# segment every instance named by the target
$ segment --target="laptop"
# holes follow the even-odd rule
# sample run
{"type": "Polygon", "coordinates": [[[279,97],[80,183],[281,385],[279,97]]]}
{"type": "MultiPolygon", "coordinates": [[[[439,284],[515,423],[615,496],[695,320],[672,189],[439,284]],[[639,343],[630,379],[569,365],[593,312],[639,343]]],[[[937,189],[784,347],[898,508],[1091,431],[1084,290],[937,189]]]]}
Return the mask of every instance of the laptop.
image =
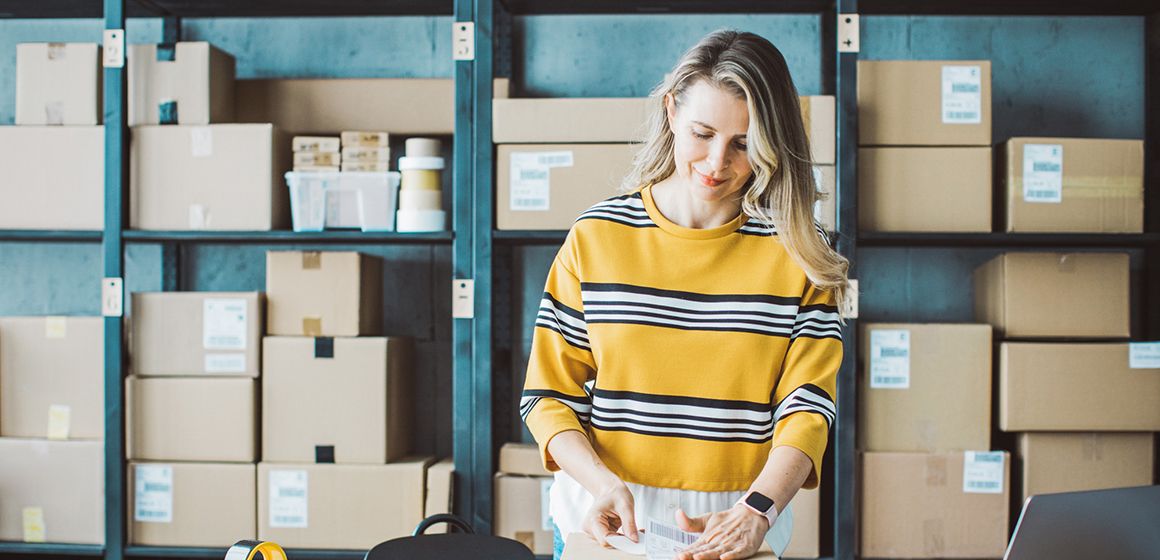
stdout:
{"type": "Polygon", "coordinates": [[[1121,560],[1155,560],[1160,557],[1160,485],[1129,488],[1037,495],[1026,500],[1003,560],[1091,560],[1103,558],[1121,560]]]}

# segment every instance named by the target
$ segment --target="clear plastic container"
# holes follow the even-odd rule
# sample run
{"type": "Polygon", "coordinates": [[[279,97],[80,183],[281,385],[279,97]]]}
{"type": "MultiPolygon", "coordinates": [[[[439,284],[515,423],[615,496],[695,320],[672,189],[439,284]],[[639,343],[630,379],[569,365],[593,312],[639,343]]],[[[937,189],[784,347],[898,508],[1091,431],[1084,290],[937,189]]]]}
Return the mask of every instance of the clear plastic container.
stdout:
{"type": "Polygon", "coordinates": [[[395,231],[396,196],[400,180],[399,172],[291,172],[285,174],[290,197],[293,231],[312,232],[333,229],[351,228],[369,231],[395,231]]]}

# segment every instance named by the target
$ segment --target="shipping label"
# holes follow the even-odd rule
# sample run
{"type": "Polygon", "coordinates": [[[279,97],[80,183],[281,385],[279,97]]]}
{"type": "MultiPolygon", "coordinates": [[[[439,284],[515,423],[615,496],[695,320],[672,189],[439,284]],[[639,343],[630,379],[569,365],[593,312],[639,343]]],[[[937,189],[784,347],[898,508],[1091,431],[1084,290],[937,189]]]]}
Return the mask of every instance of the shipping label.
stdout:
{"type": "Polygon", "coordinates": [[[1003,452],[989,452],[968,451],[964,453],[963,493],[975,493],[998,494],[1003,493],[1004,481],[1004,466],[1005,458],[1003,452]]]}
{"type": "Polygon", "coordinates": [[[982,87],[981,67],[976,65],[966,66],[952,66],[948,65],[942,67],[942,104],[942,124],[979,124],[983,121],[981,115],[982,107],[982,87]]]}
{"type": "Polygon", "coordinates": [[[247,305],[245,299],[229,298],[231,299],[206,299],[203,304],[203,348],[207,350],[245,350],[247,346],[247,305]]]}
{"type": "Polygon", "coordinates": [[[1062,203],[1063,163],[1063,146],[1058,144],[1026,144],[1023,148],[1023,198],[1025,202],[1038,203],[1062,203]]]}
{"type": "Polygon", "coordinates": [[[304,470],[270,470],[269,475],[269,525],[273,528],[308,528],[308,473],[304,470]]]}
{"type": "Polygon", "coordinates": [[[173,471],[171,465],[136,465],[134,472],[134,520],[138,522],[161,523],[173,523],[173,471]]]}
{"type": "Polygon", "coordinates": [[[651,560],[669,560],[675,558],[677,554],[695,542],[701,535],[697,533],[688,533],[675,526],[666,524],[650,518],[648,522],[648,528],[644,535],[644,539],[647,558],[651,560]]]}
{"type": "Polygon", "coordinates": [[[874,389],[909,389],[910,376],[909,331],[904,329],[897,330],[871,330],[870,371],[870,387],[874,389]]]}
{"type": "Polygon", "coordinates": [[[245,354],[207,353],[204,358],[204,369],[205,373],[244,373],[246,370],[246,358],[245,354]]]}
{"type": "Polygon", "coordinates": [[[511,153],[510,172],[510,211],[546,211],[550,209],[550,179],[551,169],[557,167],[570,167],[574,164],[572,151],[558,151],[554,152],[515,152],[511,153]]]}
{"type": "Polygon", "coordinates": [[[1130,369],[1160,369],[1160,342],[1133,342],[1129,344],[1129,365],[1130,369]]]}

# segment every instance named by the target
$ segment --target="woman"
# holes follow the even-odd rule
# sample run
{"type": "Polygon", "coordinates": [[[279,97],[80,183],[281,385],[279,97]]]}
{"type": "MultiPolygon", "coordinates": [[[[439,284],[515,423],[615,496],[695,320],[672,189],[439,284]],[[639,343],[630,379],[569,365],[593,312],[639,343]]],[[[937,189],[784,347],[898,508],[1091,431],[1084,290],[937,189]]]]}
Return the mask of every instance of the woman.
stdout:
{"type": "Polygon", "coordinates": [[[839,305],[847,291],[847,261],[832,250],[812,216],[817,193],[797,94],[782,54],[765,39],[750,33],[718,30],[689,50],[652,96],[655,104],[646,140],[624,185],[631,192],[599,203],[579,216],[551,267],[536,325],[520,413],[540,447],[545,466],[556,473],[550,508],[557,532],[556,556],[569,532],[584,531],[607,547],[607,537],[618,531],[634,541],[650,519],[702,534],[679,558],[731,560],[751,556],[766,539],[778,555],[785,548],[792,522],[785,508],[799,488],[816,488],[830,424],[835,419],[835,378],[842,356],[839,305]]]}

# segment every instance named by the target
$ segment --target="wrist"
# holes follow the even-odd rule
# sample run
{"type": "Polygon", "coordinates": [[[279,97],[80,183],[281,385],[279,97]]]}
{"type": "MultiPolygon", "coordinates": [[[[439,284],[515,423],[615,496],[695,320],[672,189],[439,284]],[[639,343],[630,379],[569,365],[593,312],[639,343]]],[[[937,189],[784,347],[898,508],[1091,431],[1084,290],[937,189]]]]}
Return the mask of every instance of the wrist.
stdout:
{"type": "Polygon", "coordinates": [[[594,496],[602,495],[618,489],[624,486],[624,482],[618,477],[610,471],[605,470],[596,478],[595,487],[596,492],[592,492],[594,496]]]}
{"type": "Polygon", "coordinates": [[[779,513],[775,503],[772,499],[756,491],[750,491],[741,497],[735,505],[751,515],[759,517],[766,521],[767,529],[771,529],[779,513]]]}

